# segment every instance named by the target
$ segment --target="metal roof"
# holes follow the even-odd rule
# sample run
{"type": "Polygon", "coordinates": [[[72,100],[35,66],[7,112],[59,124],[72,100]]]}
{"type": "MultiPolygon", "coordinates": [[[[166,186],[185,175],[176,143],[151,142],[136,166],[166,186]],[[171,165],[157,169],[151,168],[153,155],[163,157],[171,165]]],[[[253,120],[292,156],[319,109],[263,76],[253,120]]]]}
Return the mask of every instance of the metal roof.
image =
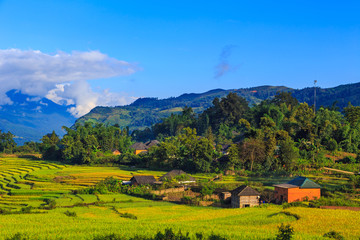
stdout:
{"type": "Polygon", "coordinates": [[[288,184],[290,184],[298,186],[301,188],[320,188],[322,187],[311,180],[305,177],[300,176],[288,182],[288,184]]]}
{"type": "Polygon", "coordinates": [[[274,185],[275,187],[286,188],[298,188],[299,186],[294,185],[285,183],[284,184],[280,184],[274,185]]]}
{"type": "Polygon", "coordinates": [[[296,188],[298,187],[303,189],[304,188],[320,188],[322,187],[311,180],[305,177],[300,176],[288,182],[287,183],[274,185],[275,187],[288,188],[296,188]]]}

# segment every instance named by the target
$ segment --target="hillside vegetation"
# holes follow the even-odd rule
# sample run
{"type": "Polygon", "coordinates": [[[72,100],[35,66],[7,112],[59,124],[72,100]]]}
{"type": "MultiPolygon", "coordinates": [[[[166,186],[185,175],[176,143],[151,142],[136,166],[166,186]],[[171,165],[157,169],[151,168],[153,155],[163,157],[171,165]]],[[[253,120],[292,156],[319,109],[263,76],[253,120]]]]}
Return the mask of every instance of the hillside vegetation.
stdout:
{"type": "MultiPolygon", "coordinates": [[[[127,106],[107,107],[96,107],[89,113],[78,119],[76,123],[82,123],[89,121],[96,123],[102,123],[112,125],[117,124],[121,127],[128,127],[132,130],[139,129],[143,129],[161,121],[161,119],[168,116],[172,113],[180,113],[182,108],[186,106],[193,108],[195,113],[200,113],[212,106],[212,101],[216,98],[221,98],[227,96],[230,92],[234,92],[248,101],[250,105],[259,104],[262,100],[270,99],[275,96],[277,92],[290,92],[300,102],[305,102],[311,105],[314,103],[314,88],[294,89],[282,86],[260,86],[260,87],[233,89],[228,90],[218,89],[213,90],[203,93],[198,94],[192,93],[166,99],[148,98],[142,98],[127,106]]],[[[350,102],[355,106],[360,105],[360,83],[343,85],[332,88],[317,88],[317,107],[323,106],[328,107],[334,106],[341,110],[350,102]]]]}

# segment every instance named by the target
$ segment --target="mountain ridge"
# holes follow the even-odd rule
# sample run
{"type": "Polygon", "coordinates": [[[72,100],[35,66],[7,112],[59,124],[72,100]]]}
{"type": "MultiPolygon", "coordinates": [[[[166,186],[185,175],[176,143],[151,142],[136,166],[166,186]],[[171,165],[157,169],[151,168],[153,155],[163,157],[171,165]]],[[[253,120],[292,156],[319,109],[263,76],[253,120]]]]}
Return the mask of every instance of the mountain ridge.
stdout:
{"type": "MultiPolygon", "coordinates": [[[[128,127],[132,130],[139,129],[143,129],[150,126],[155,123],[160,122],[162,118],[166,117],[173,113],[179,113],[184,106],[193,107],[194,112],[200,113],[208,107],[212,106],[212,102],[215,97],[219,98],[224,97],[231,92],[235,92],[240,96],[246,98],[250,105],[257,104],[266,99],[270,99],[278,92],[291,92],[293,96],[301,102],[305,102],[312,106],[314,101],[314,87],[299,89],[295,89],[284,86],[278,86],[264,85],[256,87],[233,89],[226,90],[222,89],[215,89],[207,91],[203,93],[185,93],[177,97],[172,97],[163,99],[153,98],[141,98],[130,104],[125,106],[109,107],[96,107],[87,114],[79,118],[76,122],[81,123],[88,121],[95,123],[114,124],[119,124],[120,127],[128,127]]],[[[317,93],[316,106],[332,106],[336,102],[340,109],[344,108],[350,102],[354,105],[360,105],[360,82],[353,84],[345,84],[330,88],[316,88],[317,93]]]]}

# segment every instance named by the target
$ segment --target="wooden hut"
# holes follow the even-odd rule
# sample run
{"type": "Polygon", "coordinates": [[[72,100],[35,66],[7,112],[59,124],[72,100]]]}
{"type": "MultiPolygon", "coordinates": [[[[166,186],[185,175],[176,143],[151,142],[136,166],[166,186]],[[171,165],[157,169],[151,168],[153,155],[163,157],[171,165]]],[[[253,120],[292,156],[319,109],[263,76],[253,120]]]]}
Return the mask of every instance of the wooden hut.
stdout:
{"type": "Polygon", "coordinates": [[[147,148],[147,149],[153,146],[156,146],[160,144],[161,143],[157,140],[152,140],[145,143],[145,144],[147,148]]]}
{"type": "Polygon", "coordinates": [[[321,192],[320,190],[321,186],[317,184],[308,178],[300,176],[286,183],[274,185],[275,189],[275,193],[274,197],[278,203],[286,202],[290,203],[291,202],[307,200],[312,200],[317,199],[321,197],[321,192]]]}
{"type": "Polygon", "coordinates": [[[137,142],[135,143],[129,147],[133,149],[134,149],[134,153],[137,155],[143,152],[147,152],[148,147],[143,143],[141,142],[137,142]]]}
{"type": "Polygon", "coordinates": [[[156,180],[153,175],[135,175],[130,179],[131,185],[151,185],[155,184],[156,180]]]}
{"type": "Polygon", "coordinates": [[[231,191],[231,207],[234,208],[240,208],[257,206],[259,205],[260,193],[248,186],[244,185],[243,185],[231,191]]]}
{"type": "Polygon", "coordinates": [[[189,175],[185,172],[181,170],[175,169],[167,173],[158,179],[162,181],[171,180],[179,176],[184,176],[184,178],[183,180],[179,180],[179,183],[192,183],[196,182],[195,178],[189,175]]]}

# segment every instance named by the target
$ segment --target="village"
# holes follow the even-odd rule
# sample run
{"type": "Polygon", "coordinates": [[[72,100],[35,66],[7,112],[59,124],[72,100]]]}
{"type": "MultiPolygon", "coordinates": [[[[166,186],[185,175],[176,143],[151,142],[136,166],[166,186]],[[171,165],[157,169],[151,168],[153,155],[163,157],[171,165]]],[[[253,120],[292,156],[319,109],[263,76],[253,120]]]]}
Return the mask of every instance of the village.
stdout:
{"type": "MultiPolygon", "coordinates": [[[[273,203],[278,204],[316,200],[321,198],[321,186],[309,178],[301,176],[296,177],[289,181],[272,185],[274,189],[270,196],[264,196],[258,191],[252,187],[247,185],[242,185],[230,190],[216,187],[214,184],[212,189],[205,194],[201,194],[203,186],[199,186],[195,178],[191,176],[182,170],[174,169],[157,179],[151,175],[135,175],[128,181],[123,181],[122,184],[136,186],[148,186],[154,189],[150,192],[156,195],[159,200],[204,206],[212,206],[230,208],[242,208],[258,206],[265,203],[273,203]],[[196,199],[198,201],[190,201],[196,199]]],[[[150,148],[159,144],[158,140],[153,140],[145,143],[139,142],[134,143],[130,148],[133,149],[135,155],[142,154],[146,154],[150,148]]],[[[230,145],[226,145],[221,148],[226,156],[230,145]]],[[[223,175],[221,174],[210,180],[215,182],[223,175]]],[[[120,151],[114,149],[113,155],[121,155],[120,151]]],[[[229,174],[234,174],[230,170],[229,174]]]]}
{"type": "MultiPolygon", "coordinates": [[[[123,184],[128,184],[134,186],[144,185],[151,186],[155,189],[159,188],[165,182],[171,182],[173,183],[172,187],[159,190],[154,190],[150,192],[161,197],[160,200],[176,202],[191,203],[183,199],[190,199],[190,197],[198,197],[201,195],[195,178],[190,176],[185,172],[181,170],[172,170],[157,180],[151,175],[135,175],[128,181],[123,181],[123,184]]],[[[258,206],[265,202],[260,193],[255,189],[246,185],[242,185],[230,191],[227,191],[223,189],[215,189],[208,195],[203,196],[198,204],[202,206],[214,206],[221,207],[242,208],[258,206]]],[[[274,195],[270,202],[278,204],[314,200],[321,198],[321,186],[317,184],[313,181],[305,177],[299,176],[288,182],[274,185],[274,195]]]]}

